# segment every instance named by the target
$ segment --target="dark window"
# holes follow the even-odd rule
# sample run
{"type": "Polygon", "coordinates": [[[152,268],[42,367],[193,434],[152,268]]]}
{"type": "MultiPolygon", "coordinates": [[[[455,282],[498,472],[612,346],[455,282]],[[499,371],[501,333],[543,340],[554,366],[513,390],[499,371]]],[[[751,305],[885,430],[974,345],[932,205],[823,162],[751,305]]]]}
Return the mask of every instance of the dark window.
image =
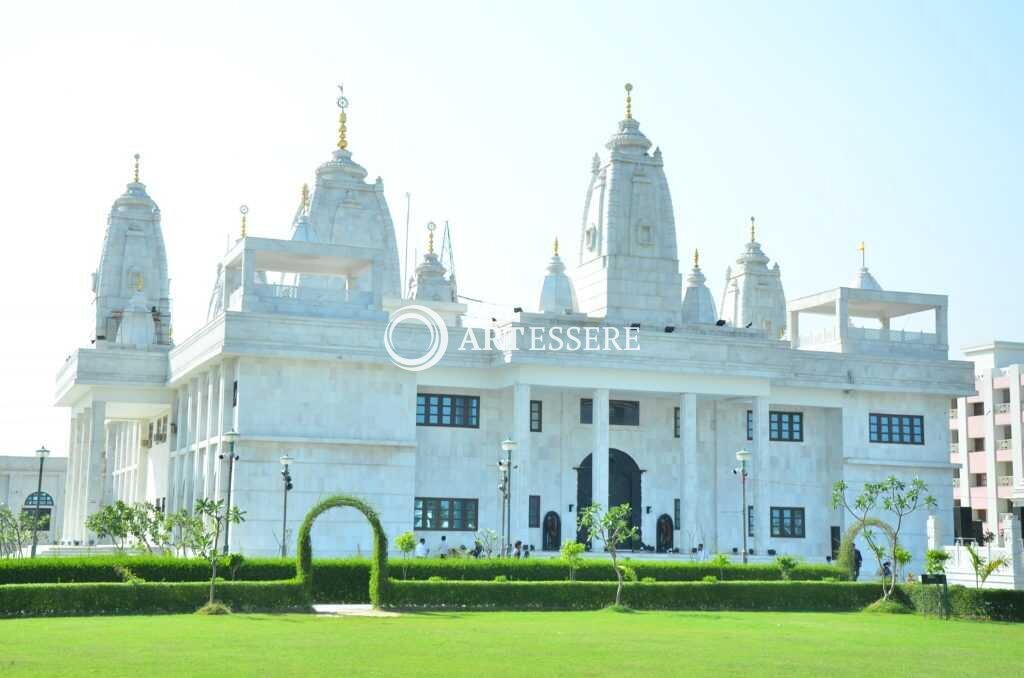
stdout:
{"type": "Polygon", "coordinates": [[[438,498],[424,498],[416,497],[415,501],[414,518],[414,530],[425,530],[473,531],[477,529],[478,499],[438,498]]]}
{"type": "Polygon", "coordinates": [[[232,388],[232,407],[236,407],[238,404],[238,380],[234,380],[232,388]]]}
{"type": "Polygon", "coordinates": [[[528,526],[531,528],[540,528],[540,501],[541,497],[538,495],[529,495],[529,513],[528,517],[529,519],[528,526]]]}
{"type": "Polygon", "coordinates": [[[985,414],[984,406],[984,402],[980,402],[971,404],[971,416],[981,416],[985,414]]]}
{"type": "Polygon", "coordinates": [[[783,538],[805,538],[804,508],[798,507],[771,507],[771,536],[783,538]]]}
{"type": "Polygon", "coordinates": [[[639,426],[639,401],[631,401],[611,400],[609,403],[609,421],[610,425],[618,425],[639,426]]]}
{"type": "Polygon", "coordinates": [[[747,533],[748,538],[754,537],[754,509],[753,505],[748,505],[747,510],[747,533]]]}
{"type": "MultiPolygon", "coordinates": [[[[674,438],[680,438],[681,433],[680,422],[680,408],[675,406],[674,411],[674,438]]],[[[678,519],[676,522],[678,523],[678,519]]]]}
{"type": "Polygon", "coordinates": [[[430,394],[417,394],[416,424],[420,426],[433,426],[475,428],[479,428],[479,397],[473,396],[430,394]]]}
{"type": "Polygon", "coordinates": [[[782,441],[803,442],[802,413],[796,412],[779,412],[773,411],[769,413],[769,429],[771,441],[782,441]]]}
{"type": "Polygon", "coordinates": [[[907,444],[924,445],[923,416],[915,415],[893,415],[870,413],[869,418],[869,441],[875,443],[907,444]]]}
{"type": "Polygon", "coordinates": [[[681,500],[677,497],[674,501],[674,523],[677,527],[681,525],[681,500]]]}
{"type": "Polygon", "coordinates": [[[530,400],[530,432],[542,432],[542,401],[538,400],[530,400]]]}
{"type": "Polygon", "coordinates": [[[52,496],[45,492],[34,492],[27,496],[21,513],[28,518],[36,520],[38,530],[47,532],[50,528],[50,521],[52,509],[55,505],[52,496]]]}
{"type": "Polygon", "coordinates": [[[746,438],[749,442],[753,440],[753,414],[752,410],[746,410],[746,438]]]}
{"type": "MultiPolygon", "coordinates": [[[[609,425],[639,426],[639,401],[609,400],[609,425]]],[[[593,399],[586,398],[580,400],[580,424],[593,424],[593,399]]]]}

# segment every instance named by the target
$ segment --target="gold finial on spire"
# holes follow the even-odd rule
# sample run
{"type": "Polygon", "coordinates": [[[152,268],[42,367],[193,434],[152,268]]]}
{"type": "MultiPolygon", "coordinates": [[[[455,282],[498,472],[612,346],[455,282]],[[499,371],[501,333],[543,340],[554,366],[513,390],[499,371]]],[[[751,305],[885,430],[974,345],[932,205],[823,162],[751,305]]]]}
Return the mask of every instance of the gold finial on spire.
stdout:
{"type": "Polygon", "coordinates": [[[862,256],[862,268],[866,268],[866,246],[864,241],[861,241],[860,246],[859,244],[858,250],[862,256]]]}
{"type": "Polygon", "coordinates": [[[755,242],[756,238],[755,237],[755,217],[751,216],[750,219],[750,242],[755,242]]]}
{"type": "Polygon", "coordinates": [[[249,208],[244,204],[240,206],[239,211],[241,215],[241,238],[245,238],[247,234],[247,215],[249,208]]]}
{"type": "Polygon", "coordinates": [[[693,261],[694,263],[694,268],[699,267],[699,250],[695,248],[694,253],[693,261]]]}
{"type": "Polygon", "coordinates": [[[553,251],[554,256],[559,256],[559,241],[557,237],[557,235],[554,240],[553,251]]]}
{"type": "Polygon", "coordinates": [[[631,92],[634,86],[630,83],[626,83],[624,88],[626,93],[626,98],[625,119],[632,120],[632,109],[631,92]]]}
{"type": "Polygon", "coordinates": [[[436,224],[432,221],[427,224],[428,236],[428,254],[434,254],[434,232],[436,228],[436,224]]]}
{"type": "Polygon", "coordinates": [[[310,201],[310,196],[308,184],[304,183],[301,190],[301,211],[304,213],[308,213],[310,201]]]}
{"type": "Polygon", "coordinates": [[[133,183],[139,183],[140,177],[140,168],[139,164],[140,158],[140,154],[136,153],[134,156],[134,158],[133,183]]]}
{"type": "Polygon", "coordinates": [[[347,144],[346,129],[347,119],[346,110],[349,104],[348,100],[344,95],[343,85],[338,84],[340,94],[337,100],[337,105],[340,110],[339,119],[339,125],[337,147],[340,150],[347,150],[347,144]]]}
{"type": "Polygon", "coordinates": [[[144,279],[141,273],[137,272],[135,279],[135,287],[138,292],[142,292],[144,289],[144,279]]]}

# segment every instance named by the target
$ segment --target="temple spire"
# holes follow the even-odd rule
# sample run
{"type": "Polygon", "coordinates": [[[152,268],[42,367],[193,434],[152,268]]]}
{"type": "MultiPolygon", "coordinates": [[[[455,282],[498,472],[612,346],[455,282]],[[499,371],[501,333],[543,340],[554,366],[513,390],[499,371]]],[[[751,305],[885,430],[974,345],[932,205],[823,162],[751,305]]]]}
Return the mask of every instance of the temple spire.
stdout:
{"type": "Polygon", "coordinates": [[[245,238],[247,234],[247,215],[249,208],[244,204],[240,206],[239,210],[241,217],[240,237],[245,238]]]}
{"type": "Polygon", "coordinates": [[[301,191],[301,202],[300,213],[308,213],[310,201],[310,196],[309,187],[307,183],[303,183],[301,191]]]}
{"type": "Polygon", "coordinates": [[[859,244],[858,250],[861,254],[862,258],[862,268],[866,268],[866,246],[864,240],[859,244]]]}
{"type": "Polygon", "coordinates": [[[436,228],[436,224],[432,221],[427,224],[428,236],[428,254],[434,254],[434,232],[436,228]]]}
{"type": "Polygon", "coordinates": [[[755,217],[751,215],[750,220],[750,242],[756,242],[755,217]]]}
{"type": "Polygon", "coordinates": [[[693,261],[694,265],[695,268],[699,267],[699,250],[695,248],[694,253],[693,261]]]}
{"type": "Polygon", "coordinates": [[[133,183],[140,183],[140,154],[136,153],[134,156],[133,183]]]}
{"type": "Polygon", "coordinates": [[[557,237],[557,235],[554,240],[553,251],[553,255],[557,257],[558,255],[559,257],[559,241],[557,237]]]}
{"type": "Polygon", "coordinates": [[[337,105],[340,110],[339,117],[339,124],[337,146],[338,150],[346,150],[348,145],[347,140],[347,119],[346,110],[349,104],[348,100],[344,95],[343,85],[338,85],[340,94],[337,100],[337,105]]]}
{"type": "Polygon", "coordinates": [[[626,83],[624,87],[626,93],[625,108],[625,120],[633,120],[632,111],[632,107],[631,92],[634,86],[630,83],[626,83]]]}

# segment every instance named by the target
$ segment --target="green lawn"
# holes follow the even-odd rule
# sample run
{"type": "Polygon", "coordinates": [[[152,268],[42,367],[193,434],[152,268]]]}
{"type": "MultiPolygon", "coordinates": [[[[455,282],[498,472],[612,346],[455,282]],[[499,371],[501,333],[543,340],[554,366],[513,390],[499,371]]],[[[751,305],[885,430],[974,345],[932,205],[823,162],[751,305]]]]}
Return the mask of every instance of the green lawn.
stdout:
{"type": "Polygon", "coordinates": [[[166,616],[0,620],[0,675],[209,676],[255,675],[276,676],[323,675],[440,676],[466,675],[537,676],[564,675],[628,675],[641,671],[656,675],[845,675],[1016,676],[1024,665],[1024,625],[939,620],[908,615],[761,613],[643,612],[628,614],[604,612],[414,613],[397,618],[344,618],[303,615],[235,615],[228,617],[166,616]]]}

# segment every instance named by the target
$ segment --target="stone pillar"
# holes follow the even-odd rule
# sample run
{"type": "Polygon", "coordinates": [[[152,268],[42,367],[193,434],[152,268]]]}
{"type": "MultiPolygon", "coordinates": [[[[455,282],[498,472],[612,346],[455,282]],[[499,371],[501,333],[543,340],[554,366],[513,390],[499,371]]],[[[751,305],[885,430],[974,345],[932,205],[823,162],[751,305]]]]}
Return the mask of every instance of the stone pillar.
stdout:
{"type": "MultiPolygon", "coordinates": [[[[747,505],[754,505],[754,536],[753,544],[748,536],[748,548],[754,548],[757,555],[765,555],[770,545],[770,510],[769,471],[770,467],[769,402],[768,397],[755,397],[753,404],[753,425],[752,458],[748,465],[747,494],[747,505]]],[[[742,544],[742,531],[738,542],[742,544]]],[[[741,526],[742,518],[736,525],[741,526]]],[[[742,510],[748,510],[743,505],[742,510]]]]}
{"type": "Polygon", "coordinates": [[[93,401],[91,408],[86,409],[89,425],[89,436],[87,443],[86,490],[84,512],[85,519],[101,508],[104,488],[104,480],[102,471],[103,463],[103,453],[106,443],[106,403],[102,401],[93,401]]]}
{"type": "Polygon", "coordinates": [[[220,393],[219,381],[215,372],[212,368],[207,374],[207,395],[206,400],[207,410],[205,436],[207,453],[205,462],[203,497],[215,499],[215,478],[216,454],[219,444],[215,446],[213,441],[220,433],[218,423],[219,419],[217,410],[219,402],[218,397],[220,393]]]}
{"type": "Polygon", "coordinates": [[[714,511],[714,507],[705,505],[698,489],[697,434],[696,394],[686,393],[679,396],[679,416],[680,430],[679,447],[680,487],[679,491],[680,503],[680,524],[675,526],[679,533],[678,545],[682,551],[688,552],[696,543],[698,530],[697,526],[703,515],[709,510],[714,511]]]}
{"type": "Polygon", "coordinates": [[[946,305],[940,305],[935,308],[935,331],[937,343],[939,347],[946,347],[948,350],[948,310],[946,305]]]}
{"type": "Polygon", "coordinates": [[[513,388],[513,429],[510,437],[519,444],[512,454],[512,475],[510,504],[511,518],[511,543],[519,539],[529,544],[529,496],[532,490],[531,479],[531,457],[529,424],[530,404],[530,386],[525,384],[516,384],[513,388]]]}
{"type": "Polygon", "coordinates": [[[983,400],[984,408],[985,433],[984,440],[985,469],[987,480],[987,499],[985,507],[987,514],[985,529],[997,535],[999,530],[998,491],[998,469],[995,431],[996,423],[994,381],[999,370],[987,370],[987,378],[980,383],[978,391],[983,400]]]}
{"type": "MultiPolygon", "coordinates": [[[[592,502],[600,505],[604,511],[609,508],[609,452],[610,448],[609,435],[609,389],[595,389],[592,398],[592,431],[593,435],[592,456],[592,502]]],[[[598,552],[604,550],[604,544],[595,538],[592,544],[593,551],[598,552]]]]}
{"type": "Polygon", "coordinates": [[[800,333],[799,324],[800,312],[792,309],[789,313],[789,328],[790,344],[791,348],[795,349],[799,348],[800,342],[800,333]]]}
{"type": "Polygon", "coordinates": [[[842,288],[840,288],[835,310],[836,324],[836,338],[840,342],[842,350],[845,350],[848,338],[849,318],[849,302],[846,291],[842,288]]]}
{"type": "MultiPolygon", "coordinates": [[[[1022,426],[1022,409],[1021,388],[1009,388],[1010,400],[1010,412],[1011,422],[1010,427],[1012,468],[1014,487],[1014,494],[1018,500],[1024,492],[1024,454],[1022,454],[1022,435],[1024,435],[1024,426],[1022,426]]],[[[1011,384],[1021,384],[1021,373],[1020,364],[1005,368],[1011,384]]]]}
{"type": "Polygon", "coordinates": [[[76,516],[74,508],[77,497],[75,490],[77,479],[77,464],[80,454],[77,443],[79,420],[78,416],[72,414],[70,419],[68,453],[68,459],[66,467],[65,496],[63,509],[63,518],[61,534],[61,541],[67,541],[72,539],[76,526],[74,521],[76,516]]]}

